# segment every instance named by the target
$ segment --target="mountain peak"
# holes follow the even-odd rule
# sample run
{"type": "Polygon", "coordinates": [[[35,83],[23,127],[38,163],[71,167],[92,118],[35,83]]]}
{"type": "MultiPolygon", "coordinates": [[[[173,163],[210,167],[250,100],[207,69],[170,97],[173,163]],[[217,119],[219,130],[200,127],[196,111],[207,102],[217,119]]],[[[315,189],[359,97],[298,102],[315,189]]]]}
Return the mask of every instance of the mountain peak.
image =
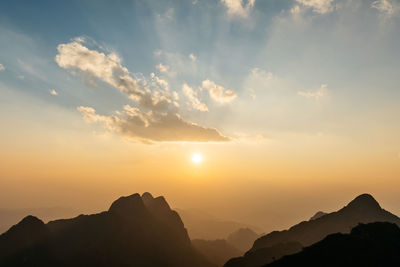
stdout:
{"type": "Polygon", "coordinates": [[[315,213],[309,220],[309,221],[317,219],[327,214],[329,214],[321,211],[319,211],[315,213]]]}
{"type": "Polygon", "coordinates": [[[379,204],[374,198],[372,195],[368,194],[362,194],[358,196],[353,200],[345,207],[350,208],[354,208],[361,209],[359,208],[366,209],[381,209],[380,205],[379,204]]]}
{"type": "Polygon", "coordinates": [[[150,201],[154,199],[154,198],[151,193],[147,192],[146,192],[142,194],[142,199],[145,203],[145,205],[147,201],[150,201]]]}
{"type": "Polygon", "coordinates": [[[126,215],[138,212],[142,212],[146,209],[140,195],[136,193],[132,195],[120,197],[120,198],[113,202],[109,209],[109,212],[118,214],[122,215],[126,215]]]}

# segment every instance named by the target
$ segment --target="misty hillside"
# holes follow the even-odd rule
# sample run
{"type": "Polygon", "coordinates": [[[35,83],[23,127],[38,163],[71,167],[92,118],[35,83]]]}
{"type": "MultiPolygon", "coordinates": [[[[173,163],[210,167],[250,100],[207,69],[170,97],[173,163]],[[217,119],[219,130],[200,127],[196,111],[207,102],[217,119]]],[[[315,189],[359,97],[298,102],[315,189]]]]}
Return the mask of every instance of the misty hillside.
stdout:
{"type": "Polygon", "coordinates": [[[234,232],[229,235],[227,239],[228,243],[229,243],[238,249],[242,251],[246,251],[250,249],[255,240],[260,236],[250,228],[241,228],[234,232]]]}
{"type": "Polygon", "coordinates": [[[229,259],[238,257],[242,255],[246,251],[251,248],[252,245],[259,235],[249,228],[242,228],[230,234],[226,240],[224,239],[209,240],[197,239],[192,240],[192,244],[211,262],[221,266],[229,260],[229,259]]]}
{"type": "Polygon", "coordinates": [[[350,234],[341,234],[343,233],[332,234],[320,241],[306,248],[299,253],[292,255],[286,256],[266,266],[271,267],[287,267],[298,266],[321,267],[343,267],[341,266],[361,267],[400,266],[400,228],[395,224],[384,222],[378,222],[367,224],[361,224],[352,229],[350,234]]]}
{"type": "Polygon", "coordinates": [[[239,250],[225,240],[223,239],[211,240],[194,239],[192,242],[193,246],[202,254],[205,256],[208,261],[217,265],[221,266],[227,261],[232,258],[237,257],[243,254],[243,251],[239,250]]]}
{"type": "Polygon", "coordinates": [[[260,229],[258,227],[243,223],[229,220],[225,220],[211,215],[206,212],[198,210],[192,209],[176,209],[180,215],[188,231],[189,235],[191,239],[201,239],[210,240],[221,239],[225,239],[232,233],[242,228],[249,228],[254,230],[260,233],[260,229]]]}
{"type": "Polygon", "coordinates": [[[254,267],[269,263],[285,255],[296,253],[303,247],[309,246],[321,240],[330,234],[339,233],[349,233],[351,229],[360,223],[383,222],[391,222],[400,225],[400,218],[393,214],[381,208],[378,202],[370,194],[362,194],[338,211],[326,214],[319,213],[308,221],[304,221],[292,227],[288,230],[272,232],[257,239],[250,250],[242,257],[228,261],[224,267],[254,267]]]}
{"type": "Polygon", "coordinates": [[[108,211],[91,215],[81,215],[76,218],[52,221],[46,224],[36,217],[28,216],[19,223],[0,236],[0,266],[67,266],[116,266],[172,266],[210,267],[214,265],[207,262],[192,246],[186,230],[178,214],[171,209],[163,197],[153,198],[148,192],[142,195],[136,194],[126,197],[122,197],[112,203],[108,211]]]}

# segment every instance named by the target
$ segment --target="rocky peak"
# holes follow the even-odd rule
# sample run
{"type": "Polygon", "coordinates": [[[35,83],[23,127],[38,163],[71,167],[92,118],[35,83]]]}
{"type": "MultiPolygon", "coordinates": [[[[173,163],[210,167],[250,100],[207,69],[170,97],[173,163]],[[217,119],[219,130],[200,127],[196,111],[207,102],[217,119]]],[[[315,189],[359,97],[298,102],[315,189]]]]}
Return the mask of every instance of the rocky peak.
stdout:
{"type": "Polygon", "coordinates": [[[319,211],[316,213],[309,219],[310,221],[313,220],[317,219],[327,214],[329,214],[321,211],[319,211]]]}
{"type": "Polygon", "coordinates": [[[358,196],[353,200],[345,207],[348,209],[368,210],[380,210],[381,208],[378,202],[374,199],[372,195],[368,194],[363,194],[358,196]]]}
{"type": "Polygon", "coordinates": [[[140,214],[144,212],[145,212],[146,208],[144,204],[140,195],[138,193],[129,196],[121,197],[113,202],[109,209],[109,212],[114,214],[123,215],[140,214]]]}

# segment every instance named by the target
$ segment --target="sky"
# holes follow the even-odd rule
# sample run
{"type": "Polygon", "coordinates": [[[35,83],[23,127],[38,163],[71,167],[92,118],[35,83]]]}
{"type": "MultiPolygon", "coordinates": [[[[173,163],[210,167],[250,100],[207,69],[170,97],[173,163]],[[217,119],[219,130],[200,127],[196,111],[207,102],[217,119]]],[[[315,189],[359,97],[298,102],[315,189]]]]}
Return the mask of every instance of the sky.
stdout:
{"type": "Polygon", "coordinates": [[[173,207],[204,210],[223,217],[257,225],[266,231],[283,228],[310,217],[318,210],[332,211],[342,207],[358,194],[369,192],[387,209],[400,215],[400,122],[400,75],[400,1],[394,0],[238,0],[35,1],[5,0],[0,3],[0,207],[13,208],[64,206],[87,212],[104,210],[117,196],[148,191],[156,195],[164,195],[173,207]],[[200,164],[191,160],[195,153],[203,156],[200,164]]]}

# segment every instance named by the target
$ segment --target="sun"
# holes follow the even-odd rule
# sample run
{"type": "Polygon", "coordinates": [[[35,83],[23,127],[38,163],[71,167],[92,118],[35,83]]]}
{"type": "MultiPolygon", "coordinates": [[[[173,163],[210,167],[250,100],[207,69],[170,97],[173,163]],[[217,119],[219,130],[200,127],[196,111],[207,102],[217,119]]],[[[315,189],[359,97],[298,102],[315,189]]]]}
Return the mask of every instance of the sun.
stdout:
{"type": "Polygon", "coordinates": [[[200,164],[202,162],[203,158],[201,154],[195,153],[197,154],[193,154],[192,158],[192,162],[196,164],[200,164]]]}

